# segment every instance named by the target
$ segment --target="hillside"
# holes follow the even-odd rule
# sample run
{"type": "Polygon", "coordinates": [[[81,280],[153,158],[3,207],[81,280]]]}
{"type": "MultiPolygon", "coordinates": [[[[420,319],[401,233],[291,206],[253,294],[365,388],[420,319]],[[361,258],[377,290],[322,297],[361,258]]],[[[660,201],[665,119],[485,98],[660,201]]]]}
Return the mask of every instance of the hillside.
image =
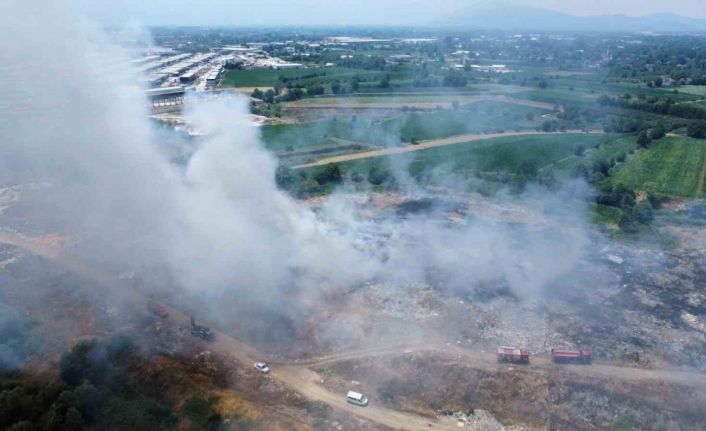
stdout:
{"type": "Polygon", "coordinates": [[[593,16],[580,16],[534,7],[505,3],[494,3],[463,9],[442,20],[439,24],[454,27],[464,27],[480,29],[509,30],[575,31],[588,32],[592,31],[611,32],[662,32],[666,33],[703,32],[706,27],[706,20],[689,18],[670,13],[654,14],[642,16],[629,16],[620,14],[593,16]]]}

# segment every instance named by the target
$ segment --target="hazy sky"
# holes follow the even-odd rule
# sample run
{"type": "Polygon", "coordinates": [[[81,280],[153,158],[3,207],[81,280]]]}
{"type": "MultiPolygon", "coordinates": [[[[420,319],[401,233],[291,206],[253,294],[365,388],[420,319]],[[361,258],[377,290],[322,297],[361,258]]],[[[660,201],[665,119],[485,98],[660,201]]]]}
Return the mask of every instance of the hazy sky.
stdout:
{"type": "MultiPolygon", "coordinates": [[[[393,24],[424,24],[451,15],[457,10],[471,7],[479,2],[475,0],[105,0],[74,0],[84,12],[104,22],[115,23],[127,20],[135,20],[147,25],[257,25],[270,24],[274,25],[291,24],[317,25],[324,24],[343,25],[370,24],[376,25],[393,24]]],[[[641,15],[660,12],[670,12],[692,17],[706,18],[706,0],[682,0],[672,2],[661,0],[513,0],[511,2],[543,7],[579,15],[609,14],[620,13],[630,15],[641,15]]],[[[504,0],[481,0],[485,3],[508,2],[504,0]]]]}

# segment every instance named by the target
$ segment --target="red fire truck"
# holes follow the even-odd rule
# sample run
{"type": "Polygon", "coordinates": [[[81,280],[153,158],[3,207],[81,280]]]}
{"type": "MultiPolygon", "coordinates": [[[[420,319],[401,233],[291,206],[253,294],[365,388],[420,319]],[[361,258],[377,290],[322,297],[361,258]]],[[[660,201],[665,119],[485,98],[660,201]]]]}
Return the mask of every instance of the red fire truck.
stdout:
{"type": "Polygon", "coordinates": [[[554,363],[572,363],[591,364],[591,352],[583,349],[577,350],[571,350],[551,349],[551,356],[554,363]]]}
{"type": "Polygon", "coordinates": [[[497,351],[497,359],[499,363],[514,363],[529,364],[529,351],[525,349],[503,346],[505,347],[499,347],[497,351]]]}

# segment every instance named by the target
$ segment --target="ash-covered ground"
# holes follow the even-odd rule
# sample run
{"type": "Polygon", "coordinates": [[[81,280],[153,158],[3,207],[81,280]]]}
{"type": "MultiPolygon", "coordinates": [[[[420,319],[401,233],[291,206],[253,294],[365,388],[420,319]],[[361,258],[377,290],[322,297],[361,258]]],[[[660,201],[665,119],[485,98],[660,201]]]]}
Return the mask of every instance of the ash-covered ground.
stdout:
{"type": "MultiPolygon", "coordinates": [[[[105,268],[120,284],[146,295],[137,297],[107,290],[96,280],[16,246],[2,245],[0,263],[4,304],[28,323],[34,340],[25,353],[32,367],[48,369],[77,340],[121,334],[140,339],[154,355],[202,358],[210,346],[191,337],[186,319],[167,324],[150,312],[145,301],[154,300],[194,314],[201,321],[261,350],[270,362],[310,364],[324,388],[338,392],[357,388],[367,393],[373,403],[421,416],[454,418],[465,429],[698,429],[703,420],[704,388],[648,377],[643,382],[640,371],[678,370],[696,375],[706,372],[706,251],[689,246],[666,250],[655,246],[609,240],[602,232],[592,231],[580,257],[568,273],[527,294],[505,279],[447,285],[442,273],[429,271],[424,281],[406,281],[381,277],[353,285],[330,285],[315,296],[284,298],[259,308],[235,292],[218,295],[218,300],[181,289],[177,282],[156,268],[105,268]],[[540,362],[537,369],[496,365],[492,354],[499,345],[521,346],[546,359],[550,348],[589,348],[600,366],[613,366],[594,375],[591,365],[572,373],[540,362]],[[285,308],[289,300],[301,302],[293,313],[285,308]]],[[[377,194],[358,198],[357,215],[371,220],[428,216],[450,231],[470,221],[511,225],[513,234],[551,237],[576,234],[546,213],[511,202],[496,202],[474,195],[406,197],[377,194]]],[[[270,394],[269,406],[290,405],[287,420],[305,421],[315,429],[385,429],[306,401],[300,396],[273,382],[252,389],[253,375],[234,362],[231,372],[242,375],[230,386],[264,403],[260,390],[270,394]]],[[[47,230],[22,232],[22,212],[26,209],[13,197],[3,214],[5,236],[19,236],[38,246],[70,252],[82,239],[47,230]]],[[[390,233],[372,224],[364,243],[383,244],[391,239],[390,233]]],[[[395,241],[415,241],[413,234],[395,241]]]]}

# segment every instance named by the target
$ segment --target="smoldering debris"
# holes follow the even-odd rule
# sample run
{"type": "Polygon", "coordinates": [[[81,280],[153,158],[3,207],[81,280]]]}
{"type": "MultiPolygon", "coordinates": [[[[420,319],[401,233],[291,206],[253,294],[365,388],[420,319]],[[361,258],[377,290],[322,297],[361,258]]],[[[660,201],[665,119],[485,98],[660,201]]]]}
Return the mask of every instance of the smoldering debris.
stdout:
{"type": "MultiPolygon", "coordinates": [[[[382,288],[370,294],[392,316],[404,315],[423,298],[423,307],[408,315],[430,320],[436,316],[431,290],[483,304],[531,304],[531,312],[572,323],[606,304],[628,303],[632,299],[619,296],[614,278],[601,276],[607,271],[587,250],[604,241],[586,222],[586,197],[592,194],[585,182],[571,182],[553,191],[531,187],[522,195],[500,196],[502,202],[453,196],[441,199],[422,189],[406,173],[405,159],[395,169],[402,192],[385,203],[379,194],[362,200],[346,189],[318,202],[316,210],[279,190],[274,181],[277,160],[263,148],[257,128],[252,127],[244,100],[198,101],[186,114],[189,123],[206,133],[184,152],[170,153],[147,120],[141,90],[134,87],[131,72],[118,69],[106,76],[103,59],[128,60],[125,52],[63,10],[60,5],[49,5],[36,15],[21,5],[7,9],[0,27],[0,65],[0,89],[14,109],[0,111],[2,182],[10,186],[40,181],[48,185],[32,191],[30,204],[16,204],[13,191],[3,194],[7,216],[32,220],[32,229],[58,232],[74,239],[73,251],[92,263],[119,273],[159,268],[171,290],[186,290],[185,303],[197,296],[214,321],[230,328],[233,319],[268,320],[281,327],[278,338],[296,337],[298,329],[294,323],[306,319],[308,307],[331,292],[370,283],[382,288]],[[582,306],[566,310],[555,306],[553,314],[536,305],[537,301],[558,299],[582,306]],[[593,289],[591,280],[606,280],[605,287],[593,289]],[[403,293],[395,289],[405,286],[423,286],[403,293]],[[586,288],[597,293],[586,301],[586,288]],[[403,300],[404,294],[418,299],[403,300]]],[[[635,298],[640,304],[657,309],[671,297],[666,289],[655,299],[653,284],[639,274],[647,263],[630,258],[627,252],[608,249],[603,252],[625,283],[649,285],[635,298]]],[[[618,321],[607,308],[596,314],[611,320],[578,332],[561,323],[565,344],[586,339],[618,321]]],[[[152,293],[165,287],[149,276],[138,288],[152,293]]],[[[531,320],[541,337],[555,339],[542,320],[531,320]]],[[[522,339],[499,324],[492,338],[522,339]]],[[[671,324],[693,324],[694,318],[671,314],[671,324]]],[[[253,332],[270,336],[274,332],[253,323],[253,332]]],[[[700,319],[700,309],[686,311],[700,319]]],[[[522,320],[503,324],[521,327],[522,320]]],[[[691,302],[700,300],[687,289],[691,302]]],[[[533,338],[527,341],[540,347],[540,340],[533,338]]]]}

